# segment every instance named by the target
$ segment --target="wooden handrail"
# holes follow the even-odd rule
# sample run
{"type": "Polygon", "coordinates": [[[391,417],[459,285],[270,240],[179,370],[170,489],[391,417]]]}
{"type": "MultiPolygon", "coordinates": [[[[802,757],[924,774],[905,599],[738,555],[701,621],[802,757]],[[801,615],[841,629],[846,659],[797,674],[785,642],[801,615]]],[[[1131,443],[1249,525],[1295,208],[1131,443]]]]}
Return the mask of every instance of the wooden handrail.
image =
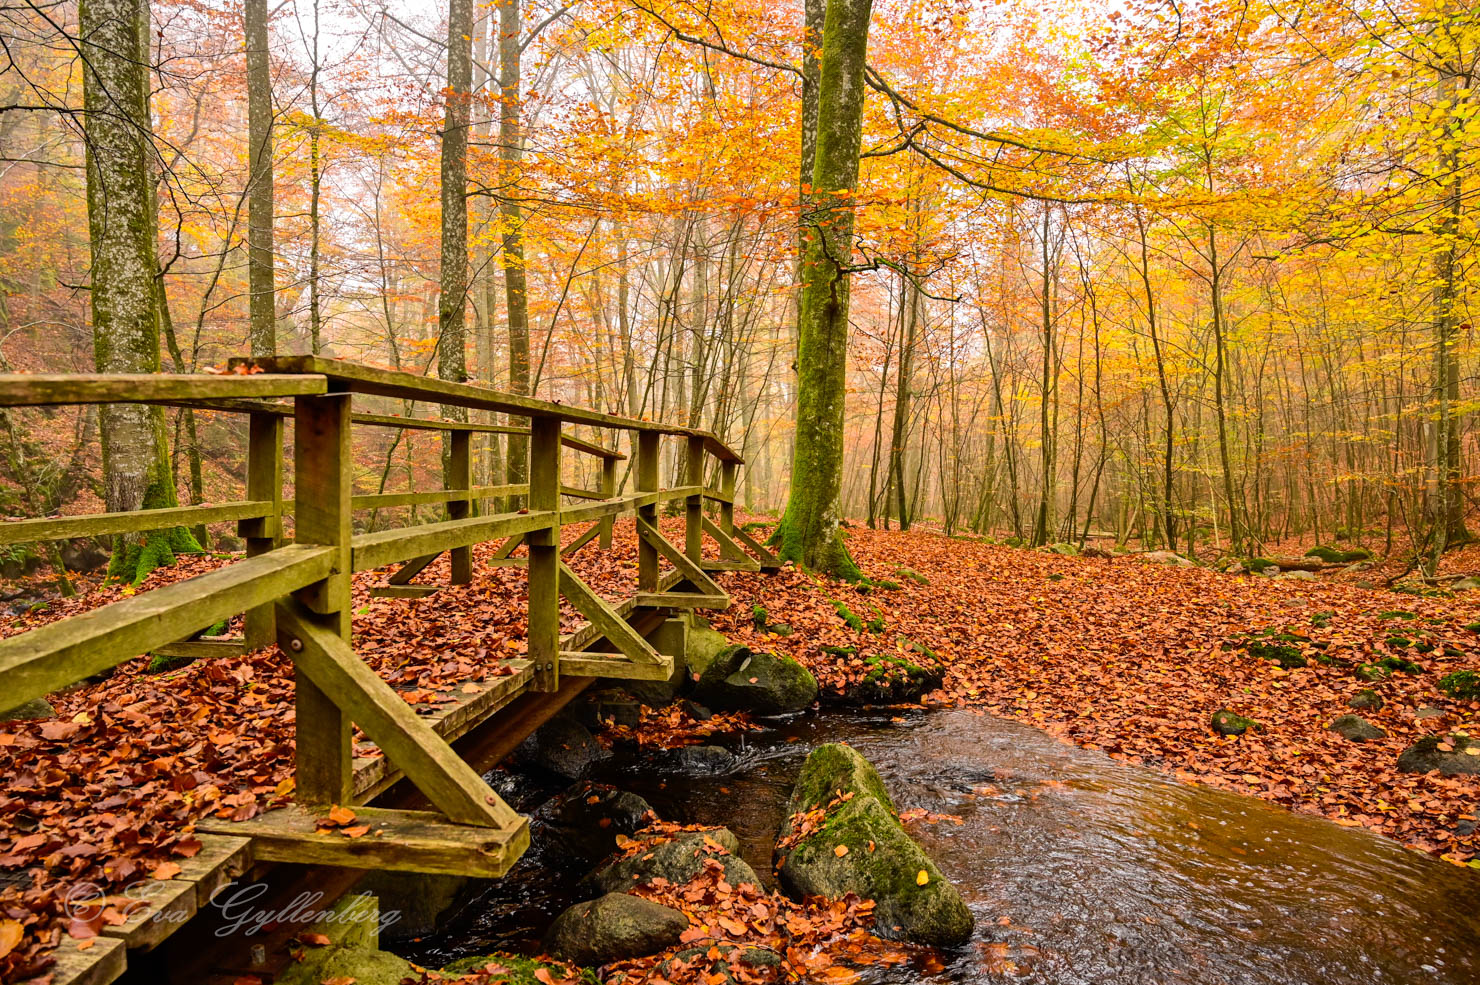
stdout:
{"type": "Polygon", "coordinates": [[[269,501],[242,501],[215,505],[206,504],[124,512],[0,521],[0,544],[27,543],[150,531],[185,525],[216,523],[271,516],[276,505],[269,501]]]}
{"type": "Polygon", "coordinates": [[[276,599],[329,576],[336,551],[327,547],[291,545],[49,624],[0,641],[0,690],[7,702],[22,703],[109,668],[148,651],[176,641],[247,609],[276,599]]]}
{"type": "MultiPolygon", "coordinates": [[[[327,393],[327,379],[321,375],[292,373],[284,374],[265,373],[244,375],[162,374],[9,374],[0,379],[0,406],[11,407],[122,403],[168,403],[180,401],[217,400],[314,395],[327,393]]],[[[220,409],[233,410],[224,404],[220,409]]]]}
{"type": "Polygon", "coordinates": [[[553,418],[573,423],[640,432],[683,436],[702,439],[708,452],[724,462],[744,462],[741,457],[711,433],[698,429],[629,418],[501,391],[466,383],[459,383],[337,360],[303,355],[230,359],[229,366],[256,368],[269,375],[301,373],[324,376],[352,392],[486,410],[532,418],[553,418]]]}

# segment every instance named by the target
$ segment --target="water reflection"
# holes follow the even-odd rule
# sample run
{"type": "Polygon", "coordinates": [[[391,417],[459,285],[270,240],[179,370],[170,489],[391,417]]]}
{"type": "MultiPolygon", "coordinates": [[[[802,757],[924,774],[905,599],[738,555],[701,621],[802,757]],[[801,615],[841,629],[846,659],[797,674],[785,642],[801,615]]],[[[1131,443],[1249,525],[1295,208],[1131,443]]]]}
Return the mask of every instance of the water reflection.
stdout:
{"type": "MultiPolygon", "coordinates": [[[[890,982],[1193,983],[1261,984],[1480,983],[1480,874],[1430,859],[1366,832],[1287,812],[1235,794],[1177,784],[1150,771],[1070,746],[1020,724],[962,710],[892,716],[812,715],[745,742],[735,773],[691,778],[612,759],[598,777],[643,795],[666,819],[730,826],[755,870],[769,874],[771,849],[794,778],[811,746],[845,739],[876,764],[902,812],[913,808],[961,819],[912,822],[909,830],[955,881],[978,918],[973,945],[910,969],[890,969],[890,982]]],[[[511,875],[470,905],[452,928],[408,955],[427,965],[498,947],[527,946],[566,904],[578,876],[542,854],[537,832],[536,849],[511,875]]],[[[535,802],[546,790],[525,790],[523,799],[535,802]]]]}

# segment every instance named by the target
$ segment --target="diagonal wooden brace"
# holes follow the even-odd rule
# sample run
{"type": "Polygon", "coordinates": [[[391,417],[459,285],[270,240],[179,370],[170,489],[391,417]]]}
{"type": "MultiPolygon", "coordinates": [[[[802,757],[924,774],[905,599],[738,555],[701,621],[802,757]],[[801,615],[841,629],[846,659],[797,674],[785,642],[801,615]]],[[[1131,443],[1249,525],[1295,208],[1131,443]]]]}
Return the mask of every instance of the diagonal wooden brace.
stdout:
{"type": "Polygon", "coordinates": [[[560,591],[582,615],[601,631],[605,638],[634,663],[659,664],[672,659],[661,654],[628,623],[612,606],[599,596],[574,573],[563,561],[559,563],[559,579],[560,591]]]}
{"type": "Polygon", "coordinates": [[[279,644],[301,672],[359,726],[449,820],[463,824],[512,830],[526,823],[487,784],[385,681],[355,655],[350,645],[326,627],[316,623],[301,604],[289,598],[279,602],[276,610],[279,644]]]}
{"type": "Polygon", "coordinates": [[[781,565],[779,557],[758,541],[741,527],[737,526],[734,530],[735,536],[745,543],[759,558],[763,569],[772,568],[779,569],[781,565]]]}
{"type": "Polygon", "coordinates": [[[405,585],[410,584],[412,578],[422,571],[440,555],[438,554],[430,554],[415,558],[406,563],[389,577],[388,584],[393,585],[405,585]]]}
{"type": "Polygon", "coordinates": [[[702,516],[701,520],[704,531],[710,535],[719,545],[722,556],[734,561],[747,562],[751,570],[759,570],[759,565],[745,550],[742,546],[707,516],[702,516]]]}
{"type": "Polygon", "coordinates": [[[493,556],[494,560],[500,560],[509,558],[516,549],[523,543],[525,534],[520,533],[512,536],[506,539],[495,552],[493,556]]]}
{"type": "Polygon", "coordinates": [[[605,519],[597,521],[570,544],[561,549],[560,556],[563,558],[572,556],[603,532],[603,526],[605,519]]]}
{"type": "Polygon", "coordinates": [[[708,596],[727,596],[725,590],[720,586],[692,560],[665,538],[657,528],[640,517],[636,521],[639,536],[672,564],[686,580],[693,584],[700,594],[708,596]]]}

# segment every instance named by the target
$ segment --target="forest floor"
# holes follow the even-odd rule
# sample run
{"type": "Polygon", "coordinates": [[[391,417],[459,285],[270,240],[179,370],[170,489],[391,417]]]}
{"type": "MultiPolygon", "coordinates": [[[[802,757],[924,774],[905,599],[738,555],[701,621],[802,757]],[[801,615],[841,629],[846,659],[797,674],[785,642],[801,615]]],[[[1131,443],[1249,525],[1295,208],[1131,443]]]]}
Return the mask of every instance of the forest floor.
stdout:
{"type": "Polygon", "coordinates": [[[1036,726],[1069,742],[1168,771],[1184,782],[1209,784],[1374,831],[1457,864],[1480,865],[1475,813],[1480,809],[1480,778],[1406,774],[1395,769],[1399,753],[1426,734],[1457,732],[1480,735],[1480,702],[1452,699],[1435,686],[1450,671],[1480,670],[1480,633],[1464,628],[1480,619],[1480,592],[1433,599],[1358,587],[1349,580],[1282,580],[1149,563],[1129,554],[1106,560],[1011,548],[927,532],[886,532],[854,528],[849,547],[866,575],[899,582],[898,590],[867,592],[818,580],[790,568],[767,579],[731,575],[727,586],[739,603],[712,621],[717,630],[754,648],[784,652],[807,664],[827,691],[838,691],[866,675],[869,654],[902,653],[901,637],[930,648],[946,666],[945,686],[923,703],[969,705],[1036,726]],[[1354,712],[1347,700],[1368,687],[1383,697],[1383,708],[1359,713],[1388,734],[1381,739],[1354,744],[1326,728],[1334,718],[1354,712]],[[1310,661],[1291,671],[1251,655],[1240,645],[1261,629],[1309,638],[1295,644],[1310,661]],[[1422,669],[1371,683],[1355,679],[1354,667],[1393,656],[1413,660],[1422,669]],[[1210,719],[1221,708],[1255,719],[1263,727],[1234,738],[1218,736],[1210,719]],[[850,630],[832,603],[841,602],[864,621],[882,617],[883,632],[850,630]],[[793,634],[782,637],[757,628],[750,617],[753,604],[766,607],[769,622],[790,624],[793,634]],[[857,648],[857,656],[827,654],[823,646],[857,648]],[[902,565],[923,575],[928,585],[898,575],[902,565]],[[1400,639],[1421,644],[1428,652],[1398,645],[1400,639]]]}
{"type": "MultiPolygon", "coordinates": [[[[1464,627],[1480,618],[1480,597],[1420,598],[1329,581],[1285,581],[1158,565],[1125,556],[1102,560],[1015,549],[931,533],[852,530],[849,545],[866,574],[901,586],[864,592],[788,569],[774,575],[721,574],[736,603],[712,623],[735,642],[792,655],[813,669],[825,692],[836,692],[864,675],[869,654],[901,652],[909,640],[934,650],[947,667],[944,687],[923,700],[926,705],[968,705],[1034,725],[1075,744],[1168,771],[1181,780],[1221,787],[1374,831],[1458,864],[1474,864],[1480,845],[1474,831],[1480,778],[1406,774],[1394,767],[1400,751],[1427,734],[1480,729],[1480,702],[1449,699],[1435,684],[1449,671],[1480,668],[1480,635],[1464,627]],[[1300,649],[1333,660],[1288,671],[1224,644],[1264,628],[1309,637],[1300,649]],[[1387,736],[1358,745],[1326,729],[1354,693],[1370,686],[1386,700],[1382,710],[1361,712],[1387,736]],[[1353,679],[1352,667],[1392,655],[1413,658],[1422,669],[1369,684],[1353,679]],[[1225,707],[1264,726],[1233,739],[1213,734],[1209,718],[1225,707]],[[793,630],[784,637],[755,628],[754,605],[793,630]],[[852,630],[836,612],[835,600],[882,631],[852,630]],[[1401,631],[1435,646],[1422,655],[1389,641],[1401,631]],[[857,647],[857,656],[826,654],[823,646],[857,647]],[[902,565],[922,575],[920,581],[898,576],[902,565]]],[[[0,931],[13,922],[22,935],[0,959],[0,973],[21,970],[62,933],[88,937],[99,927],[67,916],[62,901],[69,886],[83,881],[117,887],[161,871],[198,849],[188,825],[204,815],[245,818],[291,793],[294,688],[290,664],[275,649],[148,674],[143,658],[124,665],[109,679],[52,696],[55,720],[0,723],[0,769],[8,787],[0,811],[0,931]]],[[[431,601],[371,598],[367,590],[385,575],[368,571],[355,579],[355,650],[415,706],[432,709],[500,673],[503,660],[523,655],[523,569],[479,567],[473,586],[446,588],[431,601]]],[[[607,598],[618,599],[635,589],[635,540],[627,520],[608,555],[589,547],[574,557],[573,566],[607,598]]],[[[97,587],[0,625],[5,636],[118,599],[126,589],[97,587]]],[[[227,563],[221,558],[195,558],[154,574],[143,591],[227,563]]],[[[649,737],[668,742],[690,741],[690,722],[654,712],[649,737]]],[[[445,558],[421,578],[445,581],[445,558]]]]}

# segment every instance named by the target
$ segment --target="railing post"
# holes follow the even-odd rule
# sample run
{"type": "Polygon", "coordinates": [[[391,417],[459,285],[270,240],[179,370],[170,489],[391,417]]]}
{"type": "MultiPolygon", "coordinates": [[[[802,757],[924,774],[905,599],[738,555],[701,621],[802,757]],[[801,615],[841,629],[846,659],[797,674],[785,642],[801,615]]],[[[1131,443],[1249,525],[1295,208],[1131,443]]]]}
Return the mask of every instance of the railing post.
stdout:
{"type": "Polygon", "coordinates": [[[698,561],[702,558],[702,527],[704,464],[705,451],[703,437],[692,436],[687,439],[686,468],[686,485],[698,486],[698,491],[686,497],[685,553],[691,560],[698,561]]]}
{"type": "MultiPolygon", "coordinates": [[[[471,431],[461,430],[446,431],[450,446],[447,467],[444,477],[444,488],[458,490],[472,490],[471,431]]],[[[449,552],[451,567],[450,584],[458,585],[472,584],[472,547],[455,547],[449,552]]],[[[459,519],[474,515],[474,504],[469,492],[470,499],[449,501],[446,506],[449,519],[459,519]]]]}
{"type": "MultiPolygon", "coordinates": [[[[638,433],[636,473],[636,491],[640,493],[657,492],[659,487],[659,467],[660,433],[643,431],[638,433]]],[[[657,592],[659,579],[659,557],[656,549],[639,537],[638,591],[648,593],[657,592]]],[[[639,518],[656,527],[658,522],[658,509],[656,503],[639,506],[636,512],[639,518]]]]}
{"type": "MultiPolygon", "coordinates": [[[[339,548],[334,570],[328,578],[297,592],[299,599],[314,615],[315,619],[348,642],[350,638],[351,513],[352,461],[350,437],[351,398],[349,393],[332,393],[322,396],[297,397],[295,401],[295,540],[299,543],[327,545],[339,548]]],[[[352,796],[351,722],[339,707],[301,672],[296,677],[296,799],[309,804],[344,803],[352,796]]],[[[295,650],[291,639],[279,640],[291,658],[295,650]]]]}
{"type": "Polygon", "coordinates": [[[722,461],[721,466],[720,478],[721,482],[720,489],[721,495],[725,498],[721,501],[719,514],[720,518],[719,526],[724,533],[734,535],[734,501],[736,485],[737,469],[736,463],[729,461],[722,461]]]}
{"type": "Polygon", "coordinates": [[[532,531],[525,538],[528,549],[528,655],[534,666],[536,690],[553,692],[559,688],[559,557],[560,531],[559,520],[561,467],[560,419],[534,416],[531,420],[528,505],[531,512],[553,511],[557,514],[550,527],[532,531]]]}
{"type": "MultiPolygon", "coordinates": [[[[246,499],[254,501],[269,501],[272,505],[270,515],[238,521],[238,534],[245,538],[246,557],[256,557],[278,547],[281,535],[283,452],[283,419],[277,414],[251,413],[248,422],[249,433],[247,454],[246,499]]],[[[275,622],[273,605],[267,604],[248,610],[244,615],[244,634],[246,650],[250,651],[272,644],[275,640],[275,622]]]]}
{"type": "MultiPolygon", "coordinates": [[[[600,491],[605,499],[613,499],[616,494],[616,480],[617,464],[616,459],[605,457],[602,461],[602,473],[600,491]]],[[[615,514],[609,514],[601,519],[600,523],[599,544],[600,549],[607,550],[611,548],[615,521],[615,514]]]]}

